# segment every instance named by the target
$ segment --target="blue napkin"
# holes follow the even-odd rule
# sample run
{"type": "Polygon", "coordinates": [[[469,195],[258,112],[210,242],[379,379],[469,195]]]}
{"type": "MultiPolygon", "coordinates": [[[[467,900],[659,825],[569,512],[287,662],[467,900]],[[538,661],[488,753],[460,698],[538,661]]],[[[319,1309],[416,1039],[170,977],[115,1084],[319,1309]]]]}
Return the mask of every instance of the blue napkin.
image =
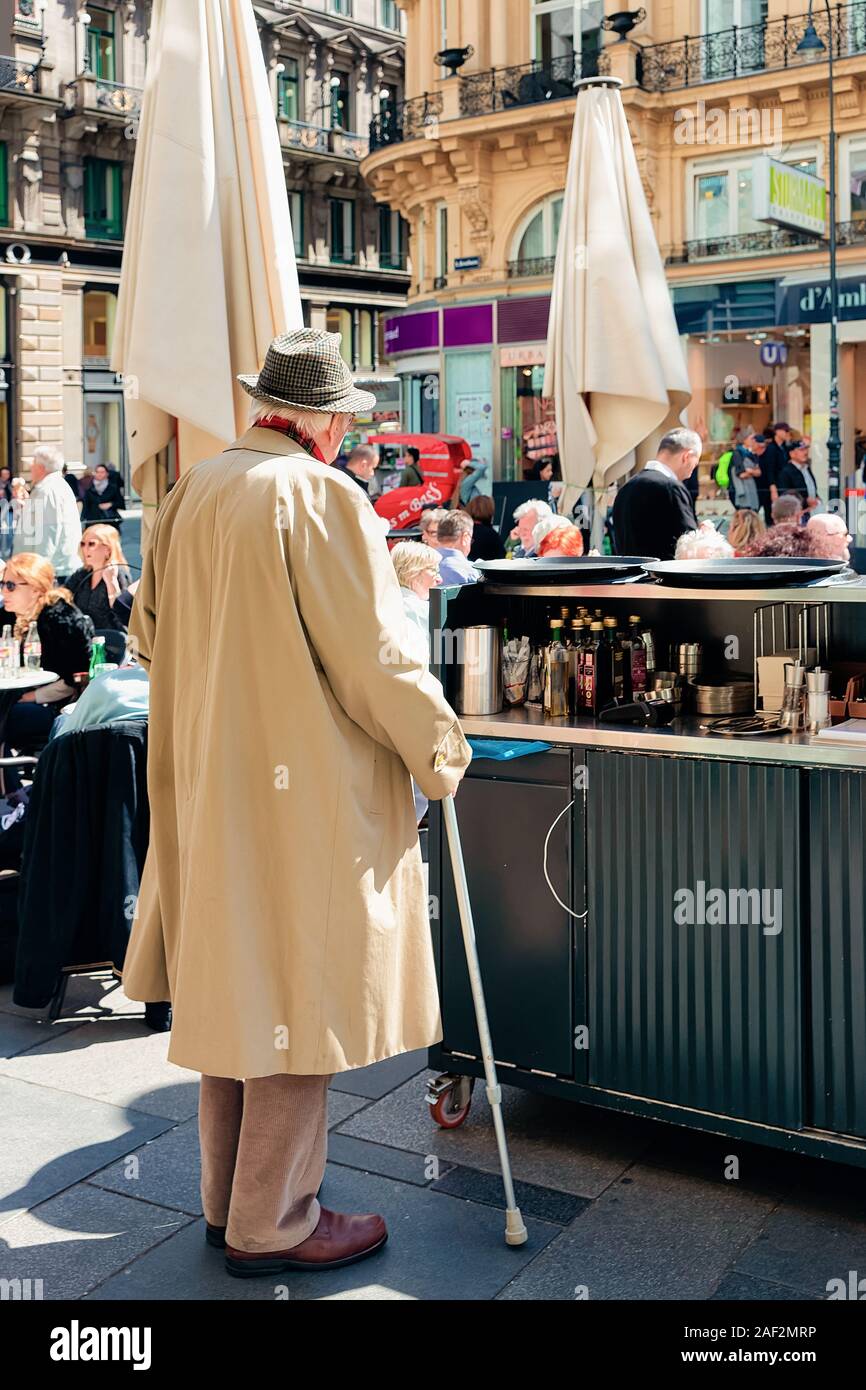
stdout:
{"type": "Polygon", "coordinates": [[[517,739],[509,739],[469,737],[467,741],[471,746],[474,758],[504,761],[531,754],[547,751],[553,746],[546,742],[517,739]]]}

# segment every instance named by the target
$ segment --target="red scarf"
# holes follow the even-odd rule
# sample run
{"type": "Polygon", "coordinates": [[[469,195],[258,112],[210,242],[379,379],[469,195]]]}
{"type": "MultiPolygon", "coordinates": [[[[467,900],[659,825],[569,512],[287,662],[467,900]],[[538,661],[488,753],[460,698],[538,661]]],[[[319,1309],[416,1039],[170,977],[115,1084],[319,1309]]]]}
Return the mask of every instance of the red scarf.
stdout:
{"type": "Polygon", "coordinates": [[[323,464],[328,464],[318,446],[312,439],[301,431],[293,421],[274,415],[258,422],[258,427],[277,430],[290,438],[323,464]]]}

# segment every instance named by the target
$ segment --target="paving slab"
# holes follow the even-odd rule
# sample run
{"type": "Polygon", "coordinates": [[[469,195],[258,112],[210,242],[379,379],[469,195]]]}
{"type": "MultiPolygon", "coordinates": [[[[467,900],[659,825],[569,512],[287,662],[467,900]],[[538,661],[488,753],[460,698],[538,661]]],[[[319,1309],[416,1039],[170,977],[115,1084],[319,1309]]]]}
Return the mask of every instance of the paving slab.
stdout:
{"type": "Polygon", "coordinates": [[[506,1300],[572,1300],[581,1295],[596,1300],[675,1300],[708,1299],[744,1246],[754,1239],[773,1207],[769,1198],[637,1164],[591,1205],[499,1296],[506,1300]]]}
{"type": "Polygon", "coordinates": [[[365,1107],[368,1103],[365,1098],[329,1088],[328,1097],[328,1128],[332,1129],[357,1112],[365,1107]]]}
{"type": "Polygon", "coordinates": [[[866,1280],[866,1222],[846,1214],[839,1204],[828,1201],[820,1207],[781,1205],[770,1217],[757,1239],[742,1252],[735,1265],[735,1271],[792,1287],[809,1296],[821,1299],[828,1298],[828,1281],[841,1279],[847,1282],[851,1271],[866,1280]]]}
{"type": "Polygon", "coordinates": [[[7,1059],[39,1046],[67,1033],[72,1029],[84,1025],[72,1022],[51,1024],[42,1022],[38,1017],[27,1017],[22,1014],[0,1011],[0,1059],[7,1059]]]}
{"type": "MultiPolygon", "coordinates": [[[[649,1146],[657,1128],[651,1122],[593,1109],[503,1085],[503,1112],[515,1178],[582,1197],[595,1198],[649,1146]]],[[[394,1147],[437,1156],[447,1163],[498,1174],[499,1162],[491,1114],[482,1083],[476,1084],[470,1113],[462,1126],[445,1132],[434,1123],[424,1098],[424,1077],[417,1076],[338,1127],[340,1132],[394,1147]]]]}
{"type": "Polygon", "coordinates": [[[199,1074],[175,1066],[166,1060],[169,1034],[151,1032],[138,1022],[118,1016],[111,1018],[91,1021],[24,1054],[0,1062],[0,1074],[108,1102],[177,1121],[188,1119],[197,1112],[199,1074]]]}
{"type": "MultiPolygon", "coordinates": [[[[127,999],[123,991],[120,982],[108,972],[74,975],[69,978],[61,1016],[61,1022],[81,1021],[88,1018],[109,1017],[120,1014],[143,1016],[144,1004],[127,999]]],[[[37,1018],[44,1017],[47,1009],[25,1010],[12,1003],[12,985],[0,987],[0,1010],[37,1018]]]]}
{"type": "Polygon", "coordinates": [[[129,1152],[122,1158],[94,1173],[89,1181],[99,1187],[141,1200],[148,1201],[196,1216],[201,1216],[200,1177],[201,1172],[197,1117],[193,1117],[129,1152]]]}
{"type": "Polygon", "coordinates": [[[22,1213],[0,1227],[0,1278],[43,1280],[42,1296],[45,1300],[78,1299],[136,1256],[164,1241],[190,1220],[185,1215],[80,1183],[29,1212],[22,1213]]]}
{"type": "Polygon", "coordinates": [[[169,1127],[168,1121],[71,1093],[29,1083],[0,1075],[0,1110],[4,1143],[0,1144],[0,1230],[12,1217],[78,1182],[169,1127]]]}
{"type": "Polygon", "coordinates": [[[336,1074],[331,1083],[331,1089],[358,1095],[371,1099],[379,1099],[405,1081],[426,1069],[427,1063],[427,1052],[423,1049],[395,1056],[367,1067],[336,1074]]]}
{"type": "Polygon", "coordinates": [[[781,1285],[737,1273],[726,1276],[715,1293],[711,1295],[710,1301],[768,1301],[772,1302],[787,1301],[817,1301],[800,1291],[781,1285]]]}
{"type": "Polygon", "coordinates": [[[422,1186],[430,1185],[435,1177],[444,1175],[450,1167],[436,1158],[431,1160],[423,1155],[374,1143],[337,1132],[331,1132],[328,1143],[328,1158],[331,1162],[422,1186]]]}
{"type": "MultiPolygon", "coordinates": [[[[524,1219],[531,1216],[562,1226],[568,1225],[585,1210],[589,1203],[588,1199],[584,1199],[533,1184],[517,1181],[514,1185],[516,1203],[524,1219]]],[[[458,1166],[432,1183],[432,1190],[460,1197],[468,1201],[483,1203],[500,1208],[504,1206],[503,1186],[500,1174],[484,1173],[458,1166]]]]}
{"type": "Polygon", "coordinates": [[[344,1269],[317,1273],[291,1272],[279,1278],[239,1280],[226,1275],[219,1253],[205,1247],[202,1224],[183,1232],[134,1262],[128,1273],[113,1275],[91,1297],[95,1299],[234,1299],[274,1301],[284,1288],[289,1300],[338,1299],[489,1300],[560,1231],[544,1222],[527,1222],[530,1238],[524,1247],[505,1246],[503,1213],[409,1184],[329,1164],[320,1197],[326,1206],[340,1210],[382,1212],[389,1226],[389,1243],[372,1258],[344,1269]]]}

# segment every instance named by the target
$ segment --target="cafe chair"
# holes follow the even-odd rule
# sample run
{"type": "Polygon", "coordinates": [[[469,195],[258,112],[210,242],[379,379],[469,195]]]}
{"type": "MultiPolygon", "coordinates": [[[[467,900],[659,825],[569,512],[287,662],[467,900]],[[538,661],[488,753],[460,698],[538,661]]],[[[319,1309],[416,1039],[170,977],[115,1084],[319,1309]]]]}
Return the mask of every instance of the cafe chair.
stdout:
{"type": "MultiPolygon", "coordinates": [[[[0,829],[0,984],[10,983],[13,978],[16,947],[18,932],[18,898],[24,826],[23,820],[6,831],[0,829]]],[[[28,776],[35,767],[38,760],[33,756],[0,757],[0,770],[12,767],[28,776]]]]}
{"type": "Polygon", "coordinates": [[[149,810],[146,781],[147,725],[144,721],[117,720],[105,725],[65,734],[51,741],[37,763],[25,825],[18,908],[19,933],[12,1002],[25,1008],[47,1009],[50,1022],[60,1017],[69,975],[107,969],[120,976],[135,912],[149,835],[149,810]]]}

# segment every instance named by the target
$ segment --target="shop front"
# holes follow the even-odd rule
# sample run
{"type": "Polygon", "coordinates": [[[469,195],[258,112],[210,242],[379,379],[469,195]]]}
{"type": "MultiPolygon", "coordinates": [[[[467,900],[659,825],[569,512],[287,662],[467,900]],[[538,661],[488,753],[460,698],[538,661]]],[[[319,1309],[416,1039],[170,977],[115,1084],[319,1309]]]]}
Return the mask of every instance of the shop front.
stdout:
{"type": "Polygon", "coordinates": [[[501,453],[500,477],[508,481],[521,481],[539,465],[558,458],[558,450],[553,402],[543,396],[546,350],[543,344],[526,347],[508,347],[500,349],[501,453]]]}

